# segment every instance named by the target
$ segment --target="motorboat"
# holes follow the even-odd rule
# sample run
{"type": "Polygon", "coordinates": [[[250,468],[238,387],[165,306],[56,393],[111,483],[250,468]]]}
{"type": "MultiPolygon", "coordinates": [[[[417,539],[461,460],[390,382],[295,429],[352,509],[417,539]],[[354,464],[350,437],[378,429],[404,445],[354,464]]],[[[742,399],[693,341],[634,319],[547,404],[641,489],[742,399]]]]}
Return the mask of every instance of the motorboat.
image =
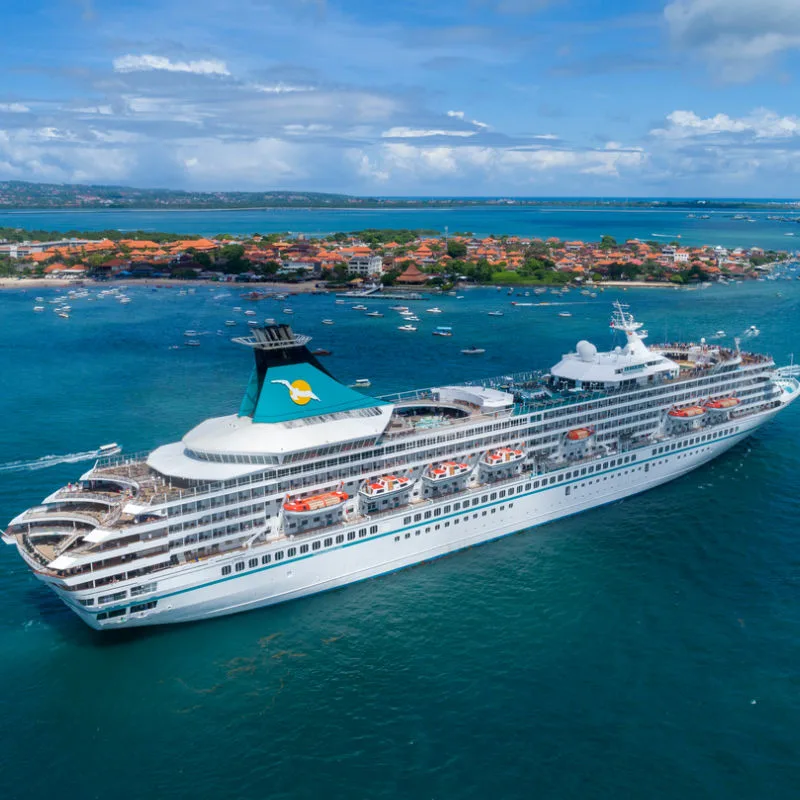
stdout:
{"type": "Polygon", "coordinates": [[[322,324],[327,325],[333,325],[335,324],[333,320],[329,319],[323,319],[322,322],[322,324]]]}
{"type": "Polygon", "coordinates": [[[570,317],[573,315],[569,312],[565,311],[561,312],[559,312],[558,315],[560,317],[570,317]]]}
{"type": "Polygon", "coordinates": [[[437,307],[427,308],[426,311],[427,313],[438,314],[443,313],[441,309],[437,307]]]}
{"type": "Polygon", "coordinates": [[[107,456],[114,455],[120,453],[122,449],[120,445],[115,442],[100,446],[97,450],[97,455],[102,457],[103,456],[107,456]]]}
{"type": "Polygon", "coordinates": [[[398,327],[398,330],[403,331],[409,332],[413,332],[417,331],[417,327],[413,325],[409,324],[405,324],[398,327]]]}
{"type": "Polygon", "coordinates": [[[362,311],[366,311],[368,307],[362,304],[358,304],[353,306],[352,307],[353,310],[362,311]]]}
{"type": "Polygon", "coordinates": [[[245,310],[244,314],[248,316],[254,316],[256,315],[256,311],[252,309],[247,309],[249,310],[245,310]]]}
{"type": "Polygon", "coordinates": [[[282,311],[282,313],[289,315],[293,314],[294,313],[293,309],[289,308],[283,308],[282,311]]]}
{"type": "Polygon", "coordinates": [[[39,313],[43,312],[45,310],[44,306],[38,305],[33,307],[33,311],[39,313]]]}
{"type": "Polygon", "coordinates": [[[201,342],[197,339],[188,339],[185,341],[185,345],[191,347],[196,347],[200,346],[201,342]]]}
{"type": "Polygon", "coordinates": [[[317,356],[327,356],[332,355],[332,351],[322,348],[318,348],[312,351],[312,355],[317,356]]]}
{"type": "Polygon", "coordinates": [[[433,331],[433,335],[445,337],[449,337],[452,336],[452,328],[444,326],[439,326],[433,331]]]}
{"type": "Polygon", "coordinates": [[[497,311],[491,311],[487,312],[487,315],[496,317],[500,317],[504,315],[504,311],[495,310],[497,311]]]}
{"type": "Polygon", "coordinates": [[[232,327],[236,325],[238,323],[234,320],[226,320],[224,324],[226,325],[224,326],[232,327]]]}
{"type": "Polygon", "coordinates": [[[358,378],[352,385],[351,383],[351,388],[369,388],[371,385],[371,381],[367,378],[358,378]]]}
{"type": "Polygon", "coordinates": [[[197,331],[190,329],[185,331],[184,332],[184,336],[187,337],[193,338],[198,336],[199,335],[197,331]]]}
{"type": "Polygon", "coordinates": [[[377,311],[373,311],[371,312],[367,312],[364,316],[371,317],[380,318],[384,316],[381,312],[377,311]]]}
{"type": "Polygon", "coordinates": [[[461,349],[461,353],[467,355],[478,355],[486,353],[485,349],[481,348],[473,347],[461,349]]]}

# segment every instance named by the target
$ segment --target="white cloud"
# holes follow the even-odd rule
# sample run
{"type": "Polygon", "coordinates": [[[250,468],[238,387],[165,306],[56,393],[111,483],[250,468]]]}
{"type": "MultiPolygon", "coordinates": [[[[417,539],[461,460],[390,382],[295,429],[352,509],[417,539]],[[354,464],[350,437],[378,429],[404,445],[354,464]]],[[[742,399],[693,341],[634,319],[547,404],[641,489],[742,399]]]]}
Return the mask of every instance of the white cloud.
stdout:
{"type": "Polygon", "coordinates": [[[452,118],[456,118],[461,120],[465,120],[465,111],[449,110],[447,112],[447,116],[452,118]]]}
{"type": "Polygon", "coordinates": [[[722,134],[739,134],[757,139],[782,139],[800,135],[800,116],[780,116],[766,109],[759,109],[746,116],[737,118],[721,113],[704,118],[692,111],[677,110],[667,115],[668,127],[651,130],[652,135],[667,138],[683,138],[716,136],[722,134]]]}
{"type": "Polygon", "coordinates": [[[412,128],[401,126],[397,126],[385,131],[380,135],[384,138],[420,138],[436,136],[470,137],[475,135],[476,131],[462,130],[424,129],[412,128]]]}
{"type": "Polygon", "coordinates": [[[276,84],[270,85],[257,84],[253,86],[257,91],[272,94],[278,94],[315,91],[315,87],[311,86],[286,84],[281,82],[276,84]]]}
{"type": "Polygon", "coordinates": [[[189,73],[204,75],[215,75],[226,76],[231,75],[224,61],[213,59],[190,61],[171,61],[166,57],[146,54],[142,55],[135,55],[129,54],[114,59],[113,64],[115,72],[161,71],[189,73]]]}
{"type": "Polygon", "coordinates": [[[800,3],[796,0],[706,0],[673,0],[664,8],[664,18],[674,44],[680,49],[696,52],[707,60],[711,69],[724,79],[732,81],[749,80],[769,67],[773,58],[785,51],[800,48],[800,3]]]}
{"type": "Polygon", "coordinates": [[[29,106],[16,102],[9,103],[0,103],[0,112],[15,113],[24,113],[31,112],[29,106]]]}

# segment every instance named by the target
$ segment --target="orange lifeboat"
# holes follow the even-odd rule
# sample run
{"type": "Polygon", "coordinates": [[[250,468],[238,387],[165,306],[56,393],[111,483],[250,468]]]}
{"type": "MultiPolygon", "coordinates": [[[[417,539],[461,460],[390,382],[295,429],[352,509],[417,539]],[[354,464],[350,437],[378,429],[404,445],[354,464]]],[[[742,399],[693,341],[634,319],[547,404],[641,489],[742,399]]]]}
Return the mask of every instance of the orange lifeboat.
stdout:
{"type": "Polygon", "coordinates": [[[287,500],[283,506],[285,512],[293,514],[311,514],[335,509],[343,504],[349,499],[349,495],[342,491],[333,491],[296,500],[287,500]]]}
{"type": "Polygon", "coordinates": [[[680,408],[674,408],[668,412],[670,417],[681,419],[689,419],[701,416],[705,413],[705,408],[698,405],[693,405],[680,408]]]}
{"type": "Polygon", "coordinates": [[[470,470],[468,464],[454,461],[447,461],[431,467],[425,472],[424,479],[435,483],[442,482],[468,474],[470,470]]]}
{"type": "Polygon", "coordinates": [[[570,441],[582,441],[591,437],[594,433],[594,429],[586,427],[570,430],[565,437],[570,441]]]}
{"type": "Polygon", "coordinates": [[[487,452],[483,458],[483,464],[488,467],[493,468],[506,466],[522,460],[525,456],[524,450],[509,447],[505,447],[499,449],[487,452]]]}
{"type": "Polygon", "coordinates": [[[396,493],[410,488],[411,483],[408,477],[400,477],[393,475],[387,475],[381,477],[374,481],[369,482],[359,491],[368,497],[380,497],[396,493]]]}
{"type": "Polygon", "coordinates": [[[738,406],[741,402],[740,398],[732,397],[725,397],[712,400],[705,403],[705,408],[713,410],[727,410],[738,406]]]}

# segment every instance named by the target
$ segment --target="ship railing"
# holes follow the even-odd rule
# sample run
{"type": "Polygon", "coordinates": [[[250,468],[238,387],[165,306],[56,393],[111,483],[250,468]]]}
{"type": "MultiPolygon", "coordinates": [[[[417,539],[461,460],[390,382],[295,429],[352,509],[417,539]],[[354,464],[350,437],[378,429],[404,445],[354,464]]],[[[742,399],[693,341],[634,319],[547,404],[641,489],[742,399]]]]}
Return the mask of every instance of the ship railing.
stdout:
{"type": "Polygon", "coordinates": [[[107,456],[102,456],[96,459],[94,468],[99,469],[143,462],[149,456],[151,451],[143,450],[132,453],[123,453],[107,456]]]}

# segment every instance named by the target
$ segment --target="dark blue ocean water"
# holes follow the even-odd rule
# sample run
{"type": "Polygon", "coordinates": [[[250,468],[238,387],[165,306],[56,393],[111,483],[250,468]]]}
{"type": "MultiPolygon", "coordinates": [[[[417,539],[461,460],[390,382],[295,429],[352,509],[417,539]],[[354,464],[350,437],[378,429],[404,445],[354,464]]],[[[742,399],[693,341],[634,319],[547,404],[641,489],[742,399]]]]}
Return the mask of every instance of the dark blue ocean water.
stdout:
{"type": "MultiPolygon", "coordinates": [[[[800,478],[800,411],[793,407],[755,436],[706,468],[649,493],[423,566],[284,606],[199,624],[106,636],[89,631],[32,578],[10,547],[0,548],[2,740],[0,751],[0,795],[11,798],[317,798],[795,798],[800,780],[797,734],[800,724],[800,551],[797,528],[800,478]]],[[[128,307],[111,300],[74,300],[71,320],[31,312],[34,295],[56,291],[1,292],[0,515],[4,522],[89,467],[88,461],[36,469],[46,455],[69,457],[113,440],[132,452],[174,439],[207,416],[235,411],[249,376],[251,353],[231,343],[223,322],[242,301],[230,291],[200,287],[195,295],[136,287],[128,307]],[[187,328],[206,332],[199,348],[170,350],[187,328]]],[[[467,290],[464,299],[436,298],[445,314],[423,316],[417,334],[400,333],[393,313],[371,320],[327,297],[307,296],[258,304],[262,315],[280,317],[283,305],[295,308],[291,323],[334,352],[326,364],[340,378],[370,377],[376,393],[549,365],[584,336],[604,347],[613,343],[607,325],[612,298],[627,298],[656,339],[739,333],[753,323],[763,332],[752,344],[784,361],[800,344],[800,282],[712,287],[706,291],[608,290],[595,299],[569,294],[571,318],[557,317],[558,307],[512,308],[505,294],[486,289],[467,290]],[[452,340],[429,335],[437,323],[454,327],[452,340]],[[458,352],[472,343],[488,349],[480,359],[458,352]],[[505,317],[486,317],[492,307],[505,309],[505,317]]]]}
{"type": "Polygon", "coordinates": [[[732,219],[734,212],[714,212],[709,220],[689,219],[686,211],[613,209],[477,206],[457,209],[356,210],[352,209],[287,209],[184,211],[132,211],[128,210],[90,211],[0,211],[0,226],[63,231],[112,229],[179,232],[212,235],[222,233],[243,234],[285,232],[319,235],[370,228],[411,228],[455,232],[471,232],[477,235],[502,234],[570,239],[597,240],[605,233],[620,239],[635,238],[667,242],[676,238],[689,245],[755,246],[792,251],[800,247],[800,225],[766,219],[775,211],[750,212],[753,222],[732,219]]]}

